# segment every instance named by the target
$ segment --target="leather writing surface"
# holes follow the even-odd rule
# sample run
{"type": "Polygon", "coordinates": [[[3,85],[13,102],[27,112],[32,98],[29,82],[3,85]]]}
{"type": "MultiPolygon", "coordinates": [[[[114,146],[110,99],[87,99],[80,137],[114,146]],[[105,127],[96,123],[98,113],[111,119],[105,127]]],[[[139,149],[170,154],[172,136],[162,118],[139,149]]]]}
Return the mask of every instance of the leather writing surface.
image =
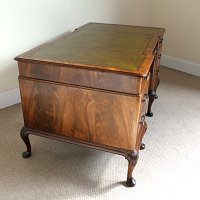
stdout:
{"type": "MultiPolygon", "coordinates": [[[[141,69],[144,68],[144,62],[149,59],[151,60],[152,52],[148,53],[145,51],[149,50],[149,45],[156,37],[160,30],[159,28],[150,28],[133,26],[119,25],[113,25],[93,23],[89,23],[89,24],[81,28],[69,35],[65,35],[62,39],[58,40],[40,48],[36,51],[31,51],[27,54],[21,57],[24,59],[28,59],[42,61],[46,61],[65,64],[82,65],[86,65],[90,67],[108,69],[119,71],[137,73],[141,75],[141,69]]],[[[150,64],[146,67],[149,68],[150,64]]],[[[149,70],[148,68],[145,72],[149,70]]]]}

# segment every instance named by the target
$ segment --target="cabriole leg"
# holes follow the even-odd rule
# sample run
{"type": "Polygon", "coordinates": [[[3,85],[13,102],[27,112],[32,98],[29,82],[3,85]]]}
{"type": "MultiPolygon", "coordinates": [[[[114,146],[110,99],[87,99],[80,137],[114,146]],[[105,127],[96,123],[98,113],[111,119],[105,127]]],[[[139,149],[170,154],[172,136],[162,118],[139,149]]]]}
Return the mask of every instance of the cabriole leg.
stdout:
{"type": "Polygon", "coordinates": [[[23,152],[22,155],[23,158],[27,158],[31,156],[31,146],[28,135],[29,135],[24,127],[21,129],[20,135],[25,144],[27,148],[27,151],[23,152]]]}
{"type": "Polygon", "coordinates": [[[128,187],[134,187],[136,184],[136,182],[132,175],[133,171],[134,167],[135,168],[137,161],[139,157],[139,155],[137,151],[133,151],[130,155],[129,153],[127,157],[128,161],[128,171],[127,178],[127,182],[126,182],[128,187]]]}
{"type": "Polygon", "coordinates": [[[153,112],[151,110],[152,105],[154,100],[158,98],[158,96],[157,96],[155,91],[149,91],[149,98],[148,111],[147,110],[146,116],[151,117],[153,116],[153,112]]]}

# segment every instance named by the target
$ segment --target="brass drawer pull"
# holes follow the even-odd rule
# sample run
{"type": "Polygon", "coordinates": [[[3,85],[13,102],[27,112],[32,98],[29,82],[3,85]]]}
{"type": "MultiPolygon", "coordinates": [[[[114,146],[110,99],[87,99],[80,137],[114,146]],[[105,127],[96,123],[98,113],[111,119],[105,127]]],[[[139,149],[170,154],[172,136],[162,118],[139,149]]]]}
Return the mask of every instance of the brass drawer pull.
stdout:
{"type": "Polygon", "coordinates": [[[154,55],[156,55],[158,51],[156,47],[153,52],[154,55]]]}
{"type": "Polygon", "coordinates": [[[141,120],[144,121],[145,119],[145,115],[142,115],[141,120]]]}
{"type": "Polygon", "coordinates": [[[143,78],[148,81],[150,78],[150,71],[146,77],[143,78]]]}
{"type": "Polygon", "coordinates": [[[162,44],[163,42],[163,37],[161,36],[159,36],[160,43],[162,44]]]}
{"type": "Polygon", "coordinates": [[[142,100],[143,102],[147,102],[148,100],[148,93],[147,95],[145,92],[144,97],[142,100]]]}
{"type": "Polygon", "coordinates": [[[145,116],[144,114],[141,118],[140,124],[144,125],[145,123],[145,116]]]}
{"type": "Polygon", "coordinates": [[[143,99],[142,101],[146,103],[148,102],[148,99],[143,99]]]}

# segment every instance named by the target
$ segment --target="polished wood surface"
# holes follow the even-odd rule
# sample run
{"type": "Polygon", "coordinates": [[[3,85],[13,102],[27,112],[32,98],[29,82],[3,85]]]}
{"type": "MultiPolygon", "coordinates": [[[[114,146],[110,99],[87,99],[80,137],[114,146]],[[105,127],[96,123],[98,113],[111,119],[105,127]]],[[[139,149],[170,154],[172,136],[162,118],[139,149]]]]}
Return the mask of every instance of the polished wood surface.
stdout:
{"type": "Polygon", "coordinates": [[[122,155],[128,160],[127,186],[132,187],[136,184],[132,176],[133,169],[136,165],[139,155],[139,150],[144,149],[145,145],[141,142],[147,129],[147,124],[145,120],[145,116],[152,116],[151,106],[153,102],[157,97],[156,91],[159,84],[159,67],[164,29],[121,25],[117,25],[93,23],[89,23],[79,28],[71,34],[64,35],[58,39],[47,43],[25,53],[15,58],[18,62],[19,72],[19,82],[24,120],[24,126],[21,131],[21,137],[26,145],[27,149],[23,154],[24,159],[31,156],[31,146],[28,135],[32,134],[106,151],[122,155]]]}
{"type": "Polygon", "coordinates": [[[22,102],[25,125],[27,128],[40,130],[45,132],[49,132],[53,134],[63,135],[98,144],[130,150],[135,149],[136,142],[139,110],[140,99],[136,97],[108,93],[67,86],[53,84],[50,82],[45,82],[22,79],[19,80],[22,98],[22,102]]]}
{"type": "Polygon", "coordinates": [[[47,80],[55,82],[64,83],[74,85],[84,86],[86,87],[99,89],[124,93],[133,94],[141,94],[142,90],[141,86],[144,81],[145,83],[145,78],[141,77],[134,76],[121,74],[112,72],[108,72],[95,70],[82,69],[80,68],[78,69],[71,66],[70,67],[62,66],[57,67],[56,65],[42,64],[29,63],[25,62],[19,62],[19,76],[23,77],[27,77],[35,79],[47,80]]]}

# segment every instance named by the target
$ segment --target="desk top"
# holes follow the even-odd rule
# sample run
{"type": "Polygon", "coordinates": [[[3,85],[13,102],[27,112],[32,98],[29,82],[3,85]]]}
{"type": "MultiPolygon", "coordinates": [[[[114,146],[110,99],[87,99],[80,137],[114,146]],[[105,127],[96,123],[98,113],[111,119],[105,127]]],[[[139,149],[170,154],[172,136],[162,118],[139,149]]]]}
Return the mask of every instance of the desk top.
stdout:
{"type": "Polygon", "coordinates": [[[160,28],[143,27],[124,25],[105,24],[95,23],[88,23],[70,34],[66,34],[61,37],[60,38],[42,45],[15,58],[15,60],[22,61],[41,62],[59,64],[78,67],[98,69],[106,71],[112,71],[124,73],[133,74],[140,76],[146,76],[148,72],[154,57],[153,55],[153,51],[160,36],[163,36],[165,30],[160,28]]]}

